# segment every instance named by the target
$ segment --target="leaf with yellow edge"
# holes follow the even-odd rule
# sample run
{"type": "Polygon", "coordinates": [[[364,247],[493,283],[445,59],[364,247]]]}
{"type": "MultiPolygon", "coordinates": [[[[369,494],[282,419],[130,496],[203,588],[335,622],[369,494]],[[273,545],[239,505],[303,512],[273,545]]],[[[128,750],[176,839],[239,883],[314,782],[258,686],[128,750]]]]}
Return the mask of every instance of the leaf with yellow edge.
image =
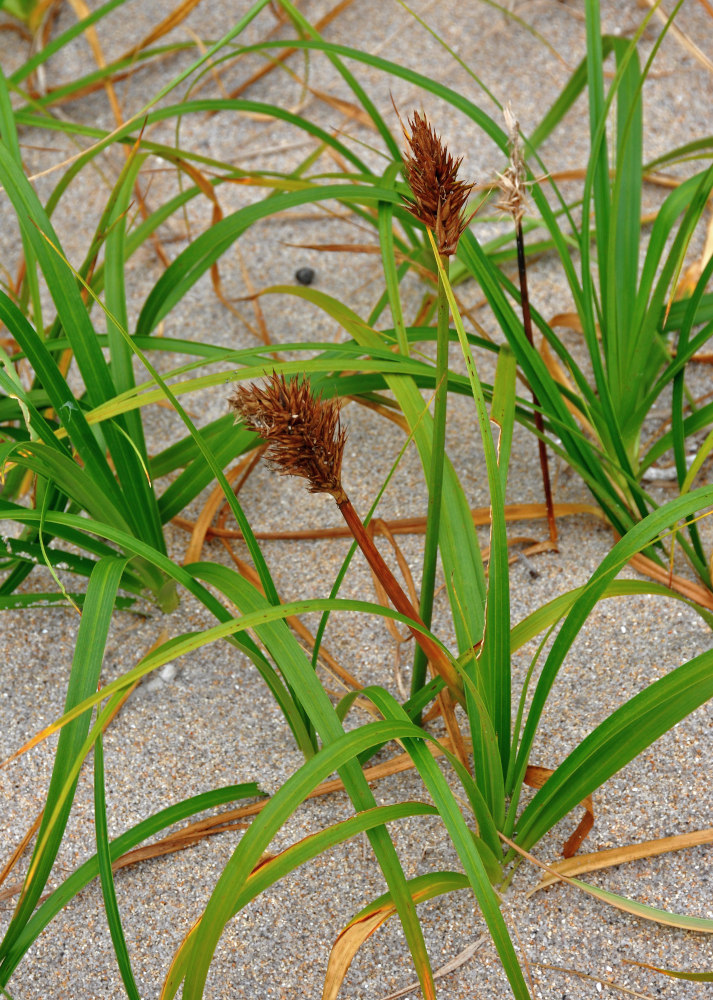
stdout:
{"type": "MultiPolygon", "coordinates": [[[[396,912],[390,893],[386,893],[375,900],[353,917],[336,939],[330,954],[323,992],[321,1000],[336,1000],[339,990],[354,957],[361,946],[371,935],[396,912]]],[[[465,875],[457,872],[441,871],[419,876],[407,881],[407,885],[415,904],[442,894],[469,887],[469,881],[465,875]]]]}
{"type": "Polygon", "coordinates": [[[199,928],[202,917],[199,917],[185,936],[181,945],[174,955],[161,991],[159,1000],[173,1000],[185,976],[191,951],[192,943],[199,928]]]}
{"type": "Polygon", "coordinates": [[[635,962],[625,959],[623,959],[631,964],[654,971],[673,978],[696,982],[713,982],[713,971],[696,973],[677,970],[669,970],[646,963],[635,962]]]}

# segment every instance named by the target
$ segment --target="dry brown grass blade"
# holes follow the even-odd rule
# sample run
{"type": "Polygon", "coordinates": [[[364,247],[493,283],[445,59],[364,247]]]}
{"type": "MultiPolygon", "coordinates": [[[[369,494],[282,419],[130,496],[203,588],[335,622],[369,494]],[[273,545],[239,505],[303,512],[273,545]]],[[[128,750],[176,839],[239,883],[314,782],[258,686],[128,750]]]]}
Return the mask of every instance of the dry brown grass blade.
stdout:
{"type": "MultiPolygon", "coordinates": [[[[337,937],[331,949],[322,994],[322,1000],[335,1000],[356,954],[366,940],[396,912],[396,906],[391,902],[385,902],[379,909],[363,916],[344,927],[337,937]]],[[[414,902],[418,902],[418,894],[413,894],[414,902]]]]}
{"type": "Polygon", "coordinates": [[[342,114],[347,121],[356,121],[360,124],[376,132],[376,126],[371,116],[366,113],[362,108],[350,101],[338,98],[319,90],[308,87],[310,94],[317,99],[342,114]]]}
{"type": "MultiPolygon", "coordinates": [[[[281,63],[285,61],[298,50],[294,48],[287,48],[277,55],[271,57],[269,63],[263,67],[228,94],[230,99],[237,98],[255,83],[273,71],[281,63]]],[[[320,32],[342,13],[352,4],[353,0],[342,0],[313,25],[316,31],[320,32]]]]}
{"type": "MultiPolygon", "coordinates": [[[[562,854],[567,859],[572,858],[591,830],[594,824],[594,813],[592,795],[587,795],[580,804],[585,810],[585,814],[575,830],[562,847],[562,854]]],[[[537,789],[542,788],[554,770],[536,765],[529,765],[526,770],[524,781],[530,787],[537,789]]]]}
{"type": "MultiPolygon", "coordinates": [[[[557,183],[575,180],[581,181],[585,179],[587,171],[584,167],[566,170],[550,172],[538,179],[538,183],[549,181],[557,183]]],[[[682,183],[682,179],[655,172],[642,173],[643,180],[656,186],[668,188],[676,188],[682,183]]],[[[494,184],[478,185],[477,190],[494,189],[494,184]]],[[[642,223],[647,220],[656,218],[656,212],[650,216],[642,215],[642,223]]],[[[610,170],[610,178],[615,179],[615,172],[610,170]]]]}
{"type": "MultiPolygon", "coordinates": [[[[455,713],[455,702],[449,690],[443,689],[439,694],[437,700],[440,705],[443,719],[453,747],[453,751],[465,770],[472,776],[472,768],[470,763],[467,745],[455,713]]],[[[435,669],[432,674],[436,676],[435,669]]]]}
{"type": "Polygon", "coordinates": [[[39,33],[41,40],[41,45],[43,48],[49,43],[55,23],[61,11],[63,0],[38,0],[31,13],[30,19],[28,23],[30,30],[34,33],[39,33]]]}
{"type": "MultiPolygon", "coordinates": [[[[114,86],[112,77],[105,77],[102,81],[102,86],[106,93],[117,128],[121,128],[124,123],[124,116],[114,86]]],[[[106,69],[106,63],[96,30],[92,25],[84,30],[84,34],[91,49],[98,69],[106,69]]],[[[151,240],[157,255],[164,267],[168,267],[170,260],[156,232],[152,232],[151,240]]],[[[143,219],[148,218],[149,212],[137,177],[134,187],[136,200],[143,219]]],[[[85,0],[68,0],[79,20],[89,17],[90,12],[85,0]]],[[[131,160],[138,148],[138,141],[131,150],[123,147],[127,161],[131,160]]]]}
{"type": "MultiPolygon", "coordinates": [[[[694,57],[709,73],[713,73],[713,63],[685,32],[682,31],[675,23],[671,23],[669,27],[670,32],[688,53],[694,57]]],[[[666,13],[655,0],[643,0],[641,1],[653,9],[653,13],[662,24],[668,25],[668,16],[666,13]]]]}
{"type": "MultiPolygon", "coordinates": [[[[106,63],[96,30],[93,25],[86,28],[83,33],[91,49],[98,68],[105,69],[106,63]]],[[[105,78],[102,82],[117,125],[121,126],[123,122],[123,116],[111,78],[105,78]]],[[[68,0],[79,21],[89,17],[91,12],[84,0],[68,0]]]]}
{"type": "MultiPolygon", "coordinates": [[[[278,531],[254,532],[256,538],[262,540],[300,540],[351,537],[349,530],[341,525],[330,528],[303,529],[291,531],[278,531]]],[[[546,506],[541,503],[506,504],[505,511],[506,520],[510,522],[545,519],[547,515],[546,506]]],[[[411,517],[382,521],[394,535],[403,534],[421,534],[425,532],[426,518],[422,516],[411,517]]],[[[555,503],[554,508],[556,517],[590,514],[601,520],[605,520],[601,510],[593,504],[581,503],[555,503]]],[[[242,540],[242,534],[238,529],[218,528],[209,528],[206,535],[242,540]]],[[[490,524],[490,508],[473,508],[471,512],[475,526],[486,526],[490,524]]],[[[195,523],[178,515],[171,522],[186,531],[192,531],[195,523]]]]}
{"type": "Polygon", "coordinates": [[[678,300],[692,295],[699,280],[713,253],[713,212],[711,212],[706,231],[706,236],[700,256],[689,265],[681,276],[675,291],[674,298],[678,300]]]}
{"type": "MultiPolygon", "coordinates": [[[[192,164],[185,160],[176,163],[191,179],[203,194],[212,203],[212,214],[209,228],[213,227],[223,219],[224,215],[214,187],[200,170],[192,164]]],[[[210,269],[211,279],[215,295],[221,303],[236,315],[241,316],[231,305],[223,291],[218,262],[212,264],[210,269]]],[[[255,330],[248,324],[246,324],[253,334],[255,330]]],[[[187,234],[189,241],[191,238],[190,228],[187,234]]]]}
{"type": "Polygon", "coordinates": [[[575,331],[579,333],[583,333],[583,328],[579,317],[577,313],[569,312],[566,312],[557,314],[550,319],[548,325],[552,328],[566,328],[575,331]]]}
{"type": "MultiPolygon", "coordinates": [[[[433,979],[436,981],[452,973],[472,959],[476,953],[489,939],[488,934],[483,934],[450,960],[433,972],[433,979]]],[[[396,1000],[420,989],[420,984],[416,981],[407,986],[395,991],[379,1000],[396,1000]]]]}
{"type": "MultiPolygon", "coordinates": [[[[125,867],[143,860],[184,849],[196,843],[204,837],[242,827],[241,821],[262,811],[270,800],[266,799],[235,808],[194,822],[144,848],[138,848],[123,855],[114,862],[114,870],[125,867]]],[[[408,754],[402,753],[387,761],[363,769],[364,776],[369,783],[374,783],[384,778],[413,768],[413,762],[408,754]]],[[[342,782],[339,778],[326,781],[317,786],[307,795],[307,799],[317,798],[345,790],[342,782]]],[[[453,747],[449,738],[442,738],[439,746],[428,741],[427,746],[433,757],[442,756],[445,748],[453,753],[453,747]]],[[[0,903],[20,893],[22,886],[19,882],[0,891],[0,903]]]]}
{"type": "MultiPolygon", "coordinates": [[[[56,98],[52,96],[58,87],[47,86],[44,91],[45,107],[55,107],[75,101],[104,89],[104,80],[97,80],[56,98]]],[[[145,64],[138,64],[130,68],[112,74],[112,82],[116,84],[126,80],[145,69],[145,64]]],[[[156,59],[168,59],[170,54],[166,54],[156,59]]]]}
{"type": "Polygon", "coordinates": [[[584,980],[594,982],[598,987],[604,984],[609,988],[640,1000],[656,1000],[650,994],[646,994],[615,982],[607,976],[598,976],[585,973],[575,969],[545,963],[535,962],[531,962],[534,967],[566,974],[580,978],[584,980]]]}
{"type": "MultiPolygon", "coordinates": [[[[246,266],[240,248],[236,245],[243,280],[248,291],[248,295],[241,298],[251,301],[256,319],[257,327],[250,324],[234,306],[223,291],[218,262],[212,264],[210,270],[212,285],[216,296],[222,305],[241,320],[249,331],[266,345],[270,346],[271,340],[258,297],[246,266]]],[[[211,227],[215,225],[223,219],[223,213],[214,188],[203,174],[194,167],[184,161],[182,166],[213,204],[211,227]]]]}
{"type": "MultiPolygon", "coordinates": [[[[557,871],[552,865],[543,862],[498,830],[500,839],[522,857],[528,860],[537,867],[555,876],[555,880],[564,882],[605,904],[621,911],[663,926],[679,928],[686,928],[688,918],[663,910],[658,910],[648,905],[598,888],[590,883],[581,881],[557,871]]],[[[696,924],[696,930],[701,933],[712,933],[709,921],[702,920],[696,924]]]]}
{"type": "Polygon", "coordinates": [[[283,242],[283,246],[303,249],[307,249],[319,252],[333,252],[354,253],[374,255],[381,255],[381,248],[377,245],[373,244],[345,243],[305,243],[283,242]]]}
{"type": "MultiPolygon", "coordinates": [[[[260,337],[263,343],[267,346],[271,346],[271,338],[260,302],[259,297],[255,296],[255,288],[238,242],[234,247],[237,252],[242,277],[246,288],[249,294],[254,296],[252,299],[252,305],[260,337]]],[[[278,355],[273,355],[276,359],[278,355]]]]}
{"type": "Polygon", "coordinates": [[[136,848],[117,859],[112,865],[112,871],[116,872],[121,869],[143,861],[181,851],[198,843],[205,838],[219,834],[248,828],[249,824],[245,822],[233,822],[192,833],[181,830],[151,844],[136,848]]]}
{"type": "Polygon", "coordinates": [[[409,427],[398,406],[391,406],[389,400],[385,399],[380,403],[375,400],[357,396],[355,397],[346,397],[345,401],[353,402],[378,414],[383,418],[392,422],[402,429],[407,435],[409,432],[409,427]]]}
{"type": "Polygon", "coordinates": [[[0,25],[0,32],[8,32],[18,34],[23,40],[29,43],[32,43],[32,34],[21,22],[6,22],[1,24],[0,25]]]}
{"type": "MultiPolygon", "coordinates": [[[[340,931],[332,947],[328,962],[322,996],[322,1000],[336,1000],[341,986],[352,962],[359,949],[370,936],[392,916],[396,913],[396,905],[391,901],[386,901],[376,910],[361,917],[357,921],[352,921],[340,931]]],[[[415,904],[427,897],[428,889],[411,893],[415,904]]],[[[427,995],[435,1000],[435,994],[429,991],[427,995]]],[[[403,995],[399,991],[396,996],[403,995]]]]}
{"type": "Polygon", "coordinates": [[[646,841],[621,847],[589,853],[552,864],[550,868],[557,874],[545,874],[535,888],[528,892],[528,897],[536,892],[557,882],[559,874],[574,876],[604,869],[633,861],[657,856],[679,850],[713,843],[713,827],[689,833],[646,841]]]}
{"type": "MultiPolygon", "coordinates": [[[[373,540],[375,532],[383,535],[391,546],[402,574],[411,601],[415,607],[418,603],[418,596],[414,580],[407,561],[390,528],[388,523],[379,518],[375,518],[369,524],[367,529],[373,540]]],[[[388,608],[388,600],[385,590],[376,575],[372,572],[375,588],[383,606],[388,608]]],[[[404,641],[404,637],[399,634],[398,629],[393,633],[397,641],[404,641]]],[[[390,624],[395,625],[392,621],[390,624]]]]}
{"type": "Polygon", "coordinates": [[[126,51],[121,58],[123,60],[131,58],[150,46],[181,24],[194,8],[198,6],[201,0],[183,0],[175,8],[138,43],[126,51]]]}
{"type": "Polygon", "coordinates": [[[630,559],[629,566],[658,583],[660,583],[690,600],[709,610],[713,610],[713,593],[705,587],[672,573],[667,569],[660,566],[652,560],[642,554],[637,554],[630,559]]]}

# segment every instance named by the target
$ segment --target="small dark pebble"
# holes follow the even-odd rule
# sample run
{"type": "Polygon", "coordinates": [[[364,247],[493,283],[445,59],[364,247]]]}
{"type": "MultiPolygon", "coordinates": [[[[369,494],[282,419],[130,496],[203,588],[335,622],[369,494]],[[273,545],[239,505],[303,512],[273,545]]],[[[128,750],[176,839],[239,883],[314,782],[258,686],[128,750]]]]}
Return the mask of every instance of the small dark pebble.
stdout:
{"type": "Polygon", "coordinates": [[[310,285],[314,281],[315,275],[315,271],[309,267],[301,267],[295,273],[295,277],[298,283],[302,285],[310,285]]]}

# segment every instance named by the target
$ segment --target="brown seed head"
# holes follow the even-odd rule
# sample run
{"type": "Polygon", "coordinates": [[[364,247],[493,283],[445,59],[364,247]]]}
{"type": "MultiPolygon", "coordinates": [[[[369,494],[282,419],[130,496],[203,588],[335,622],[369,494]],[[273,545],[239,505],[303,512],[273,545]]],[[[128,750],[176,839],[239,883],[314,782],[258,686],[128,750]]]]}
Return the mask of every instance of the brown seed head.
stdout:
{"type": "Polygon", "coordinates": [[[496,206],[510,214],[517,226],[527,210],[526,181],[526,174],[521,145],[519,123],[516,119],[509,103],[504,110],[504,116],[509,138],[510,162],[504,173],[498,175],[498,184],[501,194],[496,206]]]}
{"type": "Polygon", "coordinates": [[[308,480],[310,493],[329,492],[339,504],[347,497],[341,485],[341,468],[346,435],[340,424],[340,408],[337,400],[314,397],[307,377],[287,380],[273,371],[263,387],[255,385],[237,387],[229,400],[229,404],[246,426],[259,435],[268,445],[266,456],[272,467],[281,474],[300,476],[308,480]]]}
{"type": "Polygon", "coordinates": [[[408,121],[411,131],[411,135],[403,128],[405,138],[411,150],[404,153],[404,164],[407,178],[416,203],[406,201],[406,209],[434,233],[439,252],[443,255],[455,254],[459,239],[472,217],[464,218],[463,210],[473,185],[458,180],[457,175],[462,159],[454,160],[426,118],[415,111],[413,119],[408,121]]]}

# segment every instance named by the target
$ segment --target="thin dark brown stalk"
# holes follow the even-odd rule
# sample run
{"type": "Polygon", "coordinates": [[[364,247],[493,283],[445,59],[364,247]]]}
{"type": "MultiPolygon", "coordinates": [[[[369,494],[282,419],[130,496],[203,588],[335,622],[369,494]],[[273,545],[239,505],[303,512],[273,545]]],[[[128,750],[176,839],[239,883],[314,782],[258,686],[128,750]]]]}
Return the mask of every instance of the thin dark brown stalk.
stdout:
{"type": "MultiPolygon", "coordinates": [[[[527,273],[522,220],[526,210],[526,174],[521,145],[519,124],[509,105],[505,108],[504,115],[509,134],[510,163],[504,173],[498,176],[501,195],[497,205],[511,215],[515,224],[518,267],[524,332],[531,347],[534,347],[527,278],[527,273]]],[[[546,446],[543,439],[544,427],[536,392],[531,388],[534,411],[534,421],[538,436],[538,448],[551,544],[556,548],[558,535],[553,503],[546,446]]]]}
{"type": "MultiPolygon", "coordinates": [[[[544,427],[542,415],[539,409],[539,401],[535,390],[531,389],[534,411],[534,419],[535,427],[538,433],[538,450],[542,476],[550,538],[553,546],[557,547],[558,531],[555,516],[546,446],[542,436],[544,432],[544,427]]],[[[521,304],[524,330],[529,343],[534,349],[534,343],[528,289],[526,264],[522,223],[518,220],[516,226],[516,235],[519,281],[521,293],[521,304]]]]}

